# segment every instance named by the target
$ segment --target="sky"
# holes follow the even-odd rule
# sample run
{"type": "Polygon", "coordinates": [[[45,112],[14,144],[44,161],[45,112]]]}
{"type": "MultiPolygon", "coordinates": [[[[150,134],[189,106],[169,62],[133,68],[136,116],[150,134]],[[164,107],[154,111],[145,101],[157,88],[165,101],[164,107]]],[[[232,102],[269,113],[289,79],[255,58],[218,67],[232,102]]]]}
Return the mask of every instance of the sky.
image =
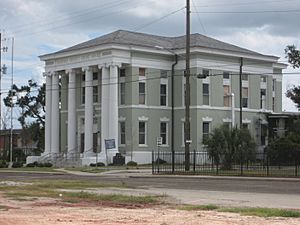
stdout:
{"type": "MultiPolygon", "coordinates": [[[[28,79],[32,79],[40,83],[44,81],[43,74],[44,63],[40,61],[38,56],[56,51],[119,29],[169,36],[185,35],[185,0],[94,0],[0,0],[0,30],[2,34],[2,46],[8,46],[8,52],[2,52],[2,60],[8,68],[7,74],[2,76],[2,92],[4,97],[11,84],[12,60],[12,39],[14,39],[13,57],[14,83],[19,85],[26,84],[28,79]]],[[[300,15],[300,0],[191,0],[191,32],[202,34],[261,53],[280,57],[280,62],[287,63],[284,52],[285,46],[293,44],[300,48],[300,31],[299,27],[300,15]]],[[[287,89],[295,85],[300,85],[300,70],[289,67],[284,73],[298,73],[283,76],[283,96],[287,89]]],[[[283,107],[283,111],[297,111],[293,102],[283,97],[283,107]]]]}

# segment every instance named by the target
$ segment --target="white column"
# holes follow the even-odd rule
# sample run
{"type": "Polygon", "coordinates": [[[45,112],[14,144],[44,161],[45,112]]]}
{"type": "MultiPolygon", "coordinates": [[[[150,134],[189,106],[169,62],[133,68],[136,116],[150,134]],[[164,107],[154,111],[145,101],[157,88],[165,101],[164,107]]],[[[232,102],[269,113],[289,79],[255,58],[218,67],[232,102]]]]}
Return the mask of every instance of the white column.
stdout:
{"type": "Polygon", "coordinates": [[[68,90],[68,127],[67,136],[68,154],[72,154],[78,152],[77,146],[76,133],[77,128],[76,127],[76,118],[77,120],[76,113],[76,75],[75,70],[69,70],[71,71],[67,71],[69,75],[68,90]]]}
{"type": "Polygon", "coordinates": [[[109,138],[109,103],[110,105],[109,98],[109,73],[109,69],[105,66],[99,66],[99,69],[102,69],[102,86],[101,91],[102,89],[101,98],[101,153],[104,154],[105,154],[105,144],[104,140],[109,138]]]}
{"type": "Polygon", "coordinates": [[[116,148],[113,150],[118,151],[118,66],[116,65],[111,65],[110,68],[110,73],[109,94],[109,138],[111,139],[115,139],[115,142],[116,148]]]}
{"type": "Polygon", "coordinates": [[[84,154],[85,156],[89,156],[93,155],[93,73],[91,68],[89,67],[83,69],[85,72],[85,113],[84,136],[84,154]]]}
{"type": "Polygon", "coordinates": [[[46,103],[45,122],[45,148],[44,155],[46,155],[50,154],[51,150],[51,112],[52,100],[51,102],[52,94],[52,90],[51,92],[52,86],[52,78],[48,73],[46,76],[46,103]]]}
{"type": "Polygon", "coordinates": [[[58,153],[59,153],[59,76],[57,73],[53,73],[55,74],[52,74],[52,100],[52,105],[51,110],[52,108],[51,115],[51,153],[52,155],[58,153]]]}

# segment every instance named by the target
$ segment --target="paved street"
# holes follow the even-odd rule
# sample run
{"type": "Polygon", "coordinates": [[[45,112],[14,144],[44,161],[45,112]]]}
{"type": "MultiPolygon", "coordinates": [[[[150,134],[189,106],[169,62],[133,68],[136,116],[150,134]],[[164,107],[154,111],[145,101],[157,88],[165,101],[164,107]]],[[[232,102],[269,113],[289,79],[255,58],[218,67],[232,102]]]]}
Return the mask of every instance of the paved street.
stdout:
{"type": "MultiPolygon", "coordinates": [[[[181,176],[152,176],[149,171],[112,171],[102,174],[93,175],[74,172],[73,174],[57,173],[37,173],[15,172],[6,172],[0,171],[0,180],[15,180],[26,181],[36,179],[55,179],[70,180],[74,179],[87,180],[93,180],[111,182],[121,182],[135,189],[126,191],[130,194],[136,193],[149,194],[166,194],[172,197],[176,202],[191,204],[217,204],[229,206],[253,206],[283,208],[293,208],[300,209],[300,179],[286,179],[234,177],[232,178],[223,177],[181,176]]],[[[105,190],[114,193],[127,193],[123,190],[109,189],[111,190],[105,190]]]]}

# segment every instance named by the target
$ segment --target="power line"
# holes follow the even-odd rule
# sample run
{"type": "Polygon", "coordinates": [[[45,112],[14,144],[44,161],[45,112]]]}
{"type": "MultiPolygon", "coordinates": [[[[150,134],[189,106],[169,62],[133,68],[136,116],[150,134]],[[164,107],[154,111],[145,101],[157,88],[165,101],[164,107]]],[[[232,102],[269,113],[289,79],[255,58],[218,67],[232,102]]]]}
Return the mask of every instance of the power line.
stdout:
{"type": "Polygon", "coordinates": [[[199,12],[199,11],[193,12],[191,13],[195,13],[216,14],[254,14],[271,13],[299,13],[300,11],[300,9],[290,9],[288,10],[271,10],[253,11],[203,11],[199,12]]]}
{"type": "MultiPolygon", "coordinates": [[[[200,13],[196,13],[197,15],[197,16],[199,23],[201,26],[205,35],[207,35],[206,29],[205,28],[200,17],[200,13]]],[[[195,8],[195,12],[199,11],[198,10],[197,7],[194,2],[193,0],[192,1],[193,7],[195,8]]]]}

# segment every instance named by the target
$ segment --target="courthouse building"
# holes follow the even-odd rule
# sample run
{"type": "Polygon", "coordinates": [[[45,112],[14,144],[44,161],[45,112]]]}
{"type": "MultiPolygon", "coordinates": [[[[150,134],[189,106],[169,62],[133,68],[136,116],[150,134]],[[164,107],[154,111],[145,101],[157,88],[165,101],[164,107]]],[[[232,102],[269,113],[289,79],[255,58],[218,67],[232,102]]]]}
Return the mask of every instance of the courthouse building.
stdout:
{"type": "MultiPolygon", "coordinates": [[[[167,37],[120,30],[57,52],[41,56],[40,59],[45,62],[46,90],[46,108],[45,151],[41,157],[56,159],[77,157],[83,165],[88,165],[96,160],[111,163],[113,155],[118,152],[125,156],[127,161],[133,160],[139,163],[151,163],[151,151],[158,149],[156,137],[162,137],[160,151],[169,151],[173,148],[177,151],[184,151],[185,91],[185,36],[167,37]],[[108,138],[116,141],[112,149],[105,150],[105,142],[108,138]]],[[[257,142],[258,150],[267,144],[267,127],[266,114],[282,113],[282,70],[287,66],[278,62],[279,57],[262,54],[223,42],[198,34],[191,34],[191,105],[190,109],[191,119],[191,150],[204,151],[203,140],[215,127],[225,123],[229,126],[238,125],[240,120],[240,98],[239,75],[241,58],[243,59],[242,92],[242,124],[250,130],[257,142]],[[203,79],[196,78],[200,75],[210,75],[203,79]]]]}

